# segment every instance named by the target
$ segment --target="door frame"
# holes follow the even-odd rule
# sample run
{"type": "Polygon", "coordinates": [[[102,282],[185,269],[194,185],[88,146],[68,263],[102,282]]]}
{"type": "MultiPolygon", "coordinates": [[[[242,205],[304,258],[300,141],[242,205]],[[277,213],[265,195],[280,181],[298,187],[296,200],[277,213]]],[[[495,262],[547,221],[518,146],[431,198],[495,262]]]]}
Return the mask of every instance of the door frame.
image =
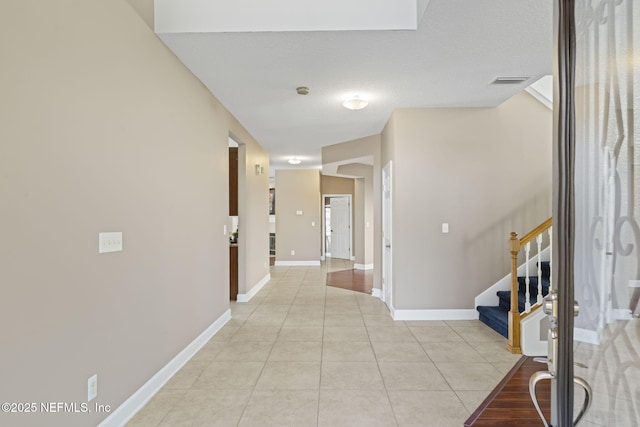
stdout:
{"type": "Polygon", "coordinates": [[[574,177],[575,173],[575,91],[576,41],[575,0],[557,0],[554,4],[554,14],[556,18],[555,41],[554,82],[556,86],[554,104],[554,157],[553,238],[554,246],[552,264],[554,286],[558,294],[558,311],[557,315],[558,331],[557,375],[554,379],[556,387],[552,387],[552,420],[552,425],[560,427],[568,427],[573,425],[574,409],[574,356],[573,352],[574,330],[574,257],[575,211],[574,177]]]}
{"type": "Polygon", "coordinates": [[[339,194],[329,193],[321,195],[321,209],[322,213],[321,218],[321,260],[326,260],[326,242],[325,238],[326,234],[326,224],[325,201],[327,197],[331,198],[332,197],[348,198],[349,202],[349,225],[350,229],[349,238],[349,260],[354,262],[355,258],[353,240],[354,227],[353,220],[353,194],[339,194]]]}
{"type": "Polygon", "coordinates": [[[393,314],[393,257],[392,230],[393,208],[392,161],[389,161],[382,169],[381,173],[382,177],[381,185],[382,183],[381,211],[382,217],[381,232],[382,236],[381,275],[381,299],[393,314]],[[388,185],[389,199],[388,207],[386,204],[384,196],[386,185],[388,185]],[[386,223],[387,215],[389,227],[386,229],[386,223]],[[389,248],[386,247],[388,242],[389,248]],[[389,257],[388,261],[385,257],[389,257]]]}

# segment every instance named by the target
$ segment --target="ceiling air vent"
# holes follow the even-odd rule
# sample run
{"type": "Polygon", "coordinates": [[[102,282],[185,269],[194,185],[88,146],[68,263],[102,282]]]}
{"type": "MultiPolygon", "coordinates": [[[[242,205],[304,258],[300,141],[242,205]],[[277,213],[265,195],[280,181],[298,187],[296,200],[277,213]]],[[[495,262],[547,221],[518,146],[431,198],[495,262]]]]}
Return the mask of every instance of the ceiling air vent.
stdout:
{"type": "Polygon", "coordinates": [[[496,79],[491,82],[491,84],[496,85],[513,85],[520,84],[528,80],[530,78],[528,77],[497,77],[496,79]]]}

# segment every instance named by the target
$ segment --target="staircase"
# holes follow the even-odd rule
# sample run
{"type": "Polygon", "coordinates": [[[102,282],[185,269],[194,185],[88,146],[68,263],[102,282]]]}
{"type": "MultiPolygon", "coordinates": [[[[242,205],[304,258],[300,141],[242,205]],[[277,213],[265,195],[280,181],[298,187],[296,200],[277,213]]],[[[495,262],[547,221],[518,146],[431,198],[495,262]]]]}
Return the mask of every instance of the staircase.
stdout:
{"type": "MultiPolygon", "coordinates": [[[[477,310],[479,313],[479,320],[486,324],[506,338],[508,338],[508,314],[510,309],[511,299],[511,291],[498,291],[497,296],[500,303],[496,306],[478,306],[477,310]]],[[[526,278],[523,276],[518,276],[518,306],[520,314],[525,311],[526,295],[526,278]]],[[[547,260],[540,263],[542,274],[542,296],[547,295],[549,290],[550,264],[547,260]]],[[[537,302],[538,277],[529,277],[530,302],[531,306],[535,305],[537,302]]]]}

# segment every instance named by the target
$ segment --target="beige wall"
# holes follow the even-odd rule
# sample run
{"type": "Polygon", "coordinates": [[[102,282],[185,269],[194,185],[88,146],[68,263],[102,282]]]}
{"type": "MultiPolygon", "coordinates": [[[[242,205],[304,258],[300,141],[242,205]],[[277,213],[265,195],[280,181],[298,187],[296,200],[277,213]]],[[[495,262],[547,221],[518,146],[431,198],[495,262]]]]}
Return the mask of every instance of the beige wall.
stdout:
{"type": "MultiPolygon", "coordinates": [[[[227,150],[229,131],[246,144],[256,143],[205,88],[157,38],[127,2],[120,0],[102,2],[7,0],[0,4],[1,65],[0,70],[0,232],[3,244],[0,250],[0,323],[5,325],[0,362],[0,394],[6,402],[86,402],[88,377],[98,373],[98,402],[117,407],[228,309],[228,241],[222,230],[228,219],[228,171],[227,150]],[[97,234],[102,231],[124,231],[124,252],[98,255],[97,234]]],[[[58,414],[48,417],[41,414],[0,415],[1,425],[96,426],[106,414],[58,414]]],[[[263,237],[265,252],[268,245],[268,228],[257,219],[245,225],[263,237]]],[[[250,182],[248,193],[259,192],[263,184],[250,182]]]]}
{"type": "Polygon", "coordinates": [[[276,170],[275,176],[276,200],[276,263],[287,262],[304,262],[320,260],[320,241],[321,215],[320,174],[318,170],[276,170]],[[297,215],[296,211],[302,211],[302,215],[297,215]],[[290,254],[293,249],[296,255],[290,254]]]}
{"type": "Polygon", "coordinates": [[[474,297],[507,273],[509,269],[506,242],[510,231],[525,232],[551,216],[551,162],[552,112],[525,92],[494,108],[409,109],[396,111],[382,135],[384,163],[393,158],[393,241],[394,305],[396,309],[441,309],[474,308],[474,297]],[[450,223],[450,234],[443,234],[440,227],[443,222],[450,223]]]}
{"type": "Polygon", "coordinates": [[[321,194],[354,194],[354,180],[351,178],[338,177],[325,175],[321,175],[321,194]]]}
{"type": "Polygon", "coordinates": [[[233,138],[239,143],[238,185],[239,189],[238,204],[238,255],[239,261],[238,290],[239,294],[246,294],[269,274],[269,246],[268,235],[270,226],[269,221],[268,193],[269,189],[269,157],[266,151],[248,134],[236,123],[238,129],[243,131],[239,134],[233,134],[233,138]],[[256,175],[255,168],[256,164],[262,165],[263,170],[260,175],[256,175]]]}

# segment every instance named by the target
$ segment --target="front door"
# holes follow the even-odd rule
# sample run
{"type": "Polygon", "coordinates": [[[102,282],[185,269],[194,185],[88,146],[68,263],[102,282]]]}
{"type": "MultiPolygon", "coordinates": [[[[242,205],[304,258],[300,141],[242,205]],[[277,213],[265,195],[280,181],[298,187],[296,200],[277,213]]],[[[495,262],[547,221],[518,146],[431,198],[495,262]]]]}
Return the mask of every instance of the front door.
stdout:
{"type": "Polygon", "coordinates": [[[557,3],[560,20],[568,16],[572,18],[559,26],[559,98],[554,106],[558,111],[558,142],[556,146],[556,189],[554,223],[559,241],[553,268],[558,285],[559,302],[558,321],[559,339],[557,365],[557,390],[551,426],[570,427],[584,400],[584,387],[574,385],[574,377],[581,377],[592,388],[591,407],[579,424],[588,426],[640,427],[640,113],[640,4],[635,0],[561,0],[557,3]],[[575,298],[580,312],[574,318],[573,303],[566,298],[575,298]],[[568,38],[574,37],[575,44],[565,43],[568,38]],[[571,325],[571,329],[563,331],[564,325],[571,325]]]}

